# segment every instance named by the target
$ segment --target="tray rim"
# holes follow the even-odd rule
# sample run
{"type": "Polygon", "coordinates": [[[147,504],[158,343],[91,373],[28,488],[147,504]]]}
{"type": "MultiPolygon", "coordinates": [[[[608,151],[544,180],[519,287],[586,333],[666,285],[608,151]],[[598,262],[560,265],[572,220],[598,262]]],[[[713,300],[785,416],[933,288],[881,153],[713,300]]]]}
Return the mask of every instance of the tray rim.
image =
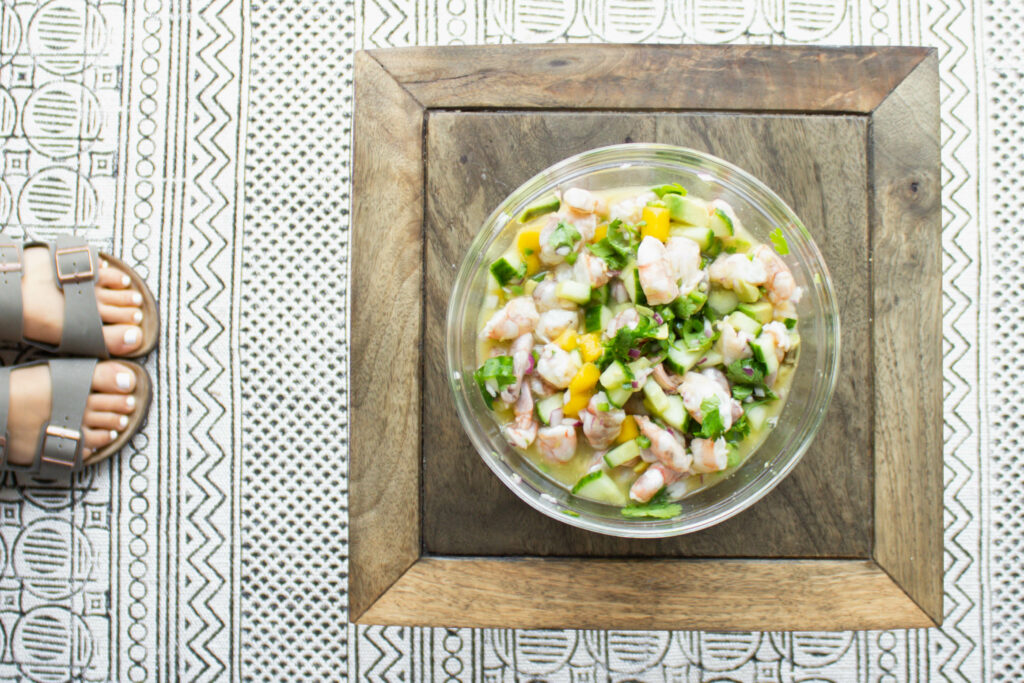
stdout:
{"type": "Polygon", "coordinates": [[[349,620],[357,623],[466,626],[607,628],[816,629],[927,627],[942,624],[941,399],[941,300],[937,51],[933,48],[588,45],[512,46],[405,48],[356,52],[351,293],[349,620]],[[421,538],[420,408],[422,360],[417,343],[423,334],[424,133],[427,114],[436,109],[700,111],[860,115],[868,117],[869,225],[872,243],[872,358],[875,371],[873,560],[812,559],[651,559],[437,557],[423,554],[421,538]],[[701,106],[672,107],[672,93],[650,88],[656,75],[669,68],[694,73],[701,106]],[[782,95],[747,87],[750,69],[768,71],[800,85],[782,95]],[[624,564],[643,563],[659,593],[615,586],[624,564]],[[593,103],[585,98],[587,77],[616,78],[615,96],[593,103]],[[369,306],[370,282],[392,281],[395,301],[391,307],[369,306]],[[693,609],[709,601],[695,580],[714,586],[734,609],[693,609]],[[388,378],[407,380],[415,376],[412,402],[390,395],[388,378]],[[903,236],[910,230],[931,230],[936,237],[909,254],[903,236]],[[898,276],[908,292],[934,292],[933,302],[874,285],[898,276]],[[385,190],[403,208],[385,219],[374,210],[385,190]],[[896,408],[909,415],[910,429],[894,429],[885,416],[896,408]],[[718,575],[732,575],[735,585],[715,584],[718,575]],[[384,228],[394,238],[389,245],[378,238],[384,228]],[[665,610],[665,595],[680,608],[665,610]]]}

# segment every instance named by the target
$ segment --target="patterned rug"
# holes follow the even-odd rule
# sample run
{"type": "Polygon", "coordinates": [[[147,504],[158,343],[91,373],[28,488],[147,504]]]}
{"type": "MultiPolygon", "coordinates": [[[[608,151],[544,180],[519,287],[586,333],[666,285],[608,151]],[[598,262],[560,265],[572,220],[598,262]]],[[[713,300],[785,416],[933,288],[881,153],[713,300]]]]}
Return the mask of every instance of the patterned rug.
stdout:
{"type": "Polygon", "coordinates": [[[81,475],[71,486],[45,487],[7,475],[0,497],[0,680],[65,681],[405,680],[566,681],[967,681],[1024,679],[1024,604],[1021,593],[1024,473],[1018,387],[1024,373],[1021,242],[1016,221],[1024,209],[1024,56],[1019,43],[1024,7],[1018,0],[372,0],[349,1],[5,0],[0,4],[0,223],[7,234],[44,237],[75,228],[139,268],[159,298],[164,325],[161,349],[148,362],[158,390],[148,427],[122,455],[81,475]],[[346,626],[347,259],[353,52],[358,48],[517,41],[707,42],[930,45],[939,49],[942,85],[945,438],[945,624],[942,629],[851,633],[662,633],[380,628],[346,626]]]}

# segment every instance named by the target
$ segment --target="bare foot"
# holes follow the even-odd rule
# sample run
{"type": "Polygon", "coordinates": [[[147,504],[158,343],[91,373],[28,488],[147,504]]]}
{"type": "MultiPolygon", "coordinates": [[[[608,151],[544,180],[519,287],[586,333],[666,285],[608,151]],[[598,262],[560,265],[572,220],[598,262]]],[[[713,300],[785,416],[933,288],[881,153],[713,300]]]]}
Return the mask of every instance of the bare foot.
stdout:
{"type": "MultiPolygon", "coordinates": [[[[24,249],[23,256],[22,296],[24,315],[23,333],[26,339],[55,346],[60,344],[64,317],[64,300],[62,291],[58,288],[52,267],[50,251],[43,246],[24,249]]],[[[104,261],[101,265],[95,289],[101,319],[103,323],[103,334],[109,354],[116,357],[130,353],[142,345],[142,293],[133,288],[130,278],[122,271],[109,265],[104,261]]]]}
{"type": "MultiPolygon", "coordinates": [[[[98,362],[93,375],[92,392],[88,398],[82,426],[83,444],[83,459],[113,442],[129,424],[131,416],[138,407],[132,393],[136,385],[136,376],[130,369],[114,361],[98,362]]],[[[12,370],[10,378],[10,403],[8,421],[9,451],[8,462],[13,465],[24,466],[32,464],[38,447],[41,432],[51,413],[51,392],[49,367],[44,364],[12,370]]]]}

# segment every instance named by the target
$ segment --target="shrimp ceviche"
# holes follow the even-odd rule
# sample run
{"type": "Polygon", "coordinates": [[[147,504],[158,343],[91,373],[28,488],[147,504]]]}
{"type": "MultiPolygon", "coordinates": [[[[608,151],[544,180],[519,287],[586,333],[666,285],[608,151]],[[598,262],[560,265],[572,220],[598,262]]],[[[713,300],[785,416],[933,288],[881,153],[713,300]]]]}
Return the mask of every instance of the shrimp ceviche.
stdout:
{"type": "Polygon", "coordinates": [[[634,187],[594,192],[574,186],[526,210],[510,249],[490,265],[489,286],[479,320],[478,370],[473,375],[509,443],[542,471],[578,496],[621,507],[624,516],[669,518],[679,513],[678,499],[717,482],[742,463],[774,426],[791,384],[799,348],[796,306],[802,292],[779,254],[789,253],[780,229],[771,234],[774,247],[754,241],[726,201],[694,198],[679,183],[649,188],[634,187]]]}

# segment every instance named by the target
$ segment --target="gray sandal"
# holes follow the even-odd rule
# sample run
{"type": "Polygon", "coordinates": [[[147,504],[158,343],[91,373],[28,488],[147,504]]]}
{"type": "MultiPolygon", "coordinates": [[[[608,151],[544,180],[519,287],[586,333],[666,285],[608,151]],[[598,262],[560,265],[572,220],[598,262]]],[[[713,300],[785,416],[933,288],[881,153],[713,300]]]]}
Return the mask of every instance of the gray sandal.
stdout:
{"type": "Polygon", "coordinates": [[[90,454],[87,460],[82,457],[82,426],[87,400],[90,394],[97,359],[52,359],[0,369],[0,469],[23,472],[45,479],[66,478],[68,474],[105,459],[122,449],[143,424],[151,398],[151,385],[148,375],[143,368],[135,363],[118,361],[136,374],[136,388],[132,395],[136,400],[136,407],[127,426],[111,444],[90,454]],[[29,466],[16,466],[8,463],[10,379],[13,370],[48,363],[51,383],[51,416],[42,428],[34,461],[29,466]]]}
{"type": "Polygon", "coordinates": [[[94,286],[99,275],[100,258],[127,273],[135,287],[143,295],[143,339],[139,349],[125,356],[131,358],[143,357],[155,348],[159,333],[159,318],[155,299],[143,280],[123,262],[107,254],[100,254],[82,238],[77,236],[60,236],[54,245],[38,242],[26,243],[23,248],[44,246],[50,249],[56,282],[63,293],[65,301],[65,313],[61,343],[55,347],[27,339],[23,335],[23,311],[21,287],[23,246],[0,234],[0,341],[4,341],[35,346],[53,353],[106,359],[110,357],[103,336],[103,325],[99,312],[94,286]]]}

